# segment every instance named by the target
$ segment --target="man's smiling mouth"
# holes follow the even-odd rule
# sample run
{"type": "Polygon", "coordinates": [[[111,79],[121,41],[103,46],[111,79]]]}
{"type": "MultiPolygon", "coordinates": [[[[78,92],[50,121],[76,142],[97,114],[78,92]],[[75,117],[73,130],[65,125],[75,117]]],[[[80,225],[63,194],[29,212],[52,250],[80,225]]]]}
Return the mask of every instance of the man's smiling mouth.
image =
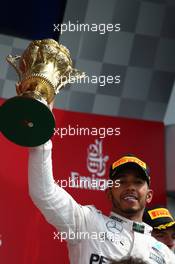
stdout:
{"type": "Polygon", "coordinates": [[[122,199],[126,201],[132,201],[130,202],[134,201],[137,201],[138,199],[137,195],[133,194],[126,194],[122,196],[122,199]]]}

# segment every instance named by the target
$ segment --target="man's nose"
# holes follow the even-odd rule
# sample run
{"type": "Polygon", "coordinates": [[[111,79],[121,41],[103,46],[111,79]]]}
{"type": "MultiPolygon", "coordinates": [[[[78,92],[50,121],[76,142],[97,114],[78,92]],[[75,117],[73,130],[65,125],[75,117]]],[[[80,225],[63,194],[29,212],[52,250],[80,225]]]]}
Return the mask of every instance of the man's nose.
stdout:
{"type": "Polygon", "coordinates": [[[135,186],[134,182],[128,182],[127,185],[127,189],[130,190],[135,190],[136,188],[136,184],[135,186]]]}

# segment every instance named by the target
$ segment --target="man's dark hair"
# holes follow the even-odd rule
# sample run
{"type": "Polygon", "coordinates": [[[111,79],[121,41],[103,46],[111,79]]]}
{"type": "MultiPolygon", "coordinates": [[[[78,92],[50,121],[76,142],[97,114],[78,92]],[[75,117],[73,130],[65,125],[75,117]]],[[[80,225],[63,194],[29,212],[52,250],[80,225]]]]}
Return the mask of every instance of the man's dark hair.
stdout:
{"type": "Polygon", "coordinates": [[[114,260],[110,263],[113,264],[148,264],[148,263],[139,258],[136,258],[130,257],[128,258],[124,258],[120,260],[116,261],[114,260]]]}

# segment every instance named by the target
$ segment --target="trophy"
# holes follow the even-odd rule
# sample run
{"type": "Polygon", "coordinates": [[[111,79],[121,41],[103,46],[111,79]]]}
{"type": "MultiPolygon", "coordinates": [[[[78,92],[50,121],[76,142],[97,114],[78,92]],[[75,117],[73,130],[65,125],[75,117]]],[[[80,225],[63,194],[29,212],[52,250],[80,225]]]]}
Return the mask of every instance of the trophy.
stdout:
{"type": "Polygon", "coordinates": [[[85,74],[72,67],[72,62],[69,51],[66,47],[51,39],[46,39],[42,40],[38,40],[32,41],[22,55],[23,56],[14,56],[8,55],[7,60],[15,69],[19,76],[19,80],[16,85],[17,96],[9,99],[0,107],[0,113],[1,127],[0,129],[4,136],[18,145],[31,147],[41,145],[51,138],[54,132],[55,124],[55,120],[53,115],[49,108],[50,103],[52,102],[59,91],[65,84],[77,79],[85,76],[85,74]]]}

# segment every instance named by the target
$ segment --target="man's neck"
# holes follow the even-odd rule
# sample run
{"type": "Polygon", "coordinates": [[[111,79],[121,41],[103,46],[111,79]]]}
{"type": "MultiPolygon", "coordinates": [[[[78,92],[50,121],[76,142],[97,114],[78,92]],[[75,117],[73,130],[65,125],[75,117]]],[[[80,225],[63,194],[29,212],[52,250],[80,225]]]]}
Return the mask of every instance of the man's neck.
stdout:
{"type": "Polygon", "coordinates": [[[129,213],[118,210],[117,210],[114,208],[112,208],[112,211],[115,213],[132,221],[138,222],[142,222],[142,216],[143,216],[141,212],[139,212],[129,213]]]}

